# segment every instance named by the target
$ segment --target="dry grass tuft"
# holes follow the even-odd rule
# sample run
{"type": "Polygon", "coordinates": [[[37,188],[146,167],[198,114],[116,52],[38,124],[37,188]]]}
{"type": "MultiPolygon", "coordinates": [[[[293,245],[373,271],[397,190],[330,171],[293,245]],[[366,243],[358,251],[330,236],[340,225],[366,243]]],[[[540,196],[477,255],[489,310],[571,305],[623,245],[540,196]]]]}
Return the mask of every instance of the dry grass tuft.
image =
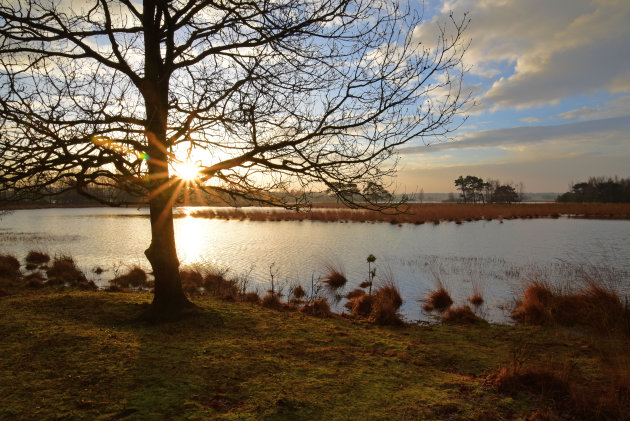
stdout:
{"type": "Polygon", "coordinates": [[[56,285],[66,283],[75,284],[79,282],[87,281],[82,272],[78,269],[74,261],[71,257],[62,255],[54,258],[51,268],[46,271],[48,278],[48,285],[56,285]]]}
{"type": "Polygon", "coordinates": [[[110,284],[123,288],[144,286],[146,284],[147,278],[146,272],[142,269],[140,267],[134,266],[125,274],[115,278],[110,281],[110,284]]]}
{"type": "Polygon", "coordinates": [[[250,303],[254,303],[256,304],[260,302],[260,298],[258,294],[255,292],[250,292],[243,294],[241,297],[242,301],[250,303]]]}
{"type": "Polygon", "coordinates": [[[363,295],[366,294],[364,290],[360,289],[354,289],[346,294],[345,297],[349,300],[351,300],[358,297],[363,295]]]}
{"type": "Polygon", "coordinates": [[[302,286],[298,285],[292,290],[292,295],[296,300],[300,300],[304,298],[306,294],[306,292],[302,286]]]}
{"type": "Polygon", "coordinates": [[[30,274],[24,277],[23,281],[26,288],[33,289],[38,289],[42,287],[44,287],[44,279],[45,279],[42,273],[38,271],[30,274]]]}
{"type": "Polygon", "coordinates": [[[279,310],[283,308],[283,306],[279,299],[277,295],[269,293],[262,298],[261,305],[264,307],[272,309],[279,310]]]}
{"type": "Polygon", "coordinates": [[[369,288],[371,286],[372,282],[368,281],[364,281],[359,284],[360,289],[361,288],[369,288]]]}
{"type": "Polygon", "coordinates": [[[20,273],[19,269],[21,265],[19,261],[13,256],[9,255],[0,255],[0,277],[12,280],[14,280],[18,277],[20,273]]]}
{"type": "Polygon", "coordinates": [[[576,326],[586,327],[596,332],[620,332],[627,333],[630,322],[630,314],[615,291],[590,277],[583,288],[574,293],[563,293],[559,291],[553,291],[551,287],[541,282],[533,282],[525,291],[522,299],[513,311],[511,316],[517,322],[536,325],[556,324],[569,327],[576,326]]]}
{"type": "Polygon", "coordinates": [[[452,308],[447,311],[442,317],[442,321],[447,324],[452,324],[467,325],[480,323],[484,323],[485,321],[474,313],[472,309],[466,305],[456,308],[452,308]]]}
{"type": "Polygon", "coordinates": [[[299,311],[302,313],[317,317],[324,318],[328,318],[333,316],[333,313],[331,312],[329,304],[327,300],[323,298],[321,298],[310,302],[301,307],[299,311]]]}
{"type": "Polygon", "coordinates": [[[226,271],[213,271],[206,275],[203,282],[203,287],[207,293],[215,297],[225,300],[236,300],[241,295],[237,281],[231,279],[227,279],[225,276],[226,271]]]}
{"type": "Polygon", "coordinates": [[[43,252],[34,250],[32,250],[27,254],[26,258],[26,262],[32,264],[42,264],[46,263],[50,261],[50,256],[47,254],[43,252]]]}
{"type": "Polygon", "coordinates": [[[376,291],[372,305],[372,310],[369,317],[370,322],[380,325],[399,325],[403,324],[398,311],[403,302],[398,289],[393,282],[388,282],[376,291]]]}
{"type": "Polygon", "coordinates": [[[423,308],[427,311],[431,311],[435,310],[439,312],[443,312],[450,307],[454,303],[448,291],[441,285],[437,289],[431,292],[426,299],[423,300],[425,304],[424,304],[423,308]]]}
{"type": "Polygon", "coordinates": [[[481,306],[484,302],[484,299],[482,295],[478,292],[474,292],[472,296],[468,298],[468,301],[473,305],[476,307],[477,307],[481,306]]]}
{"type": "Polygon", "coordinates": [[[344,287],[347,283],[347,279],[345,275],[341,269],[333,266],[328,265],[327,268],[327,273],[322,282],[325,283],[328,288],[332,290],[337,290],[344,287]]]}
{"type": "Polygon", "coordinates": [[[374,295],[364,294],[349,301],[350,305],[349,306],[353,314],[353,315],[368,318],[372,312],[372,310],[374,299],[374,295]]]}
{"type": "Polygon", "coordinates": [[[199,272],[195,270],[181,270],[180,275],[182,286],[182,288],[186,294],[193,295],[199,293],[201,288],[204,286],[204,279],[203,275],[199,272]]]}

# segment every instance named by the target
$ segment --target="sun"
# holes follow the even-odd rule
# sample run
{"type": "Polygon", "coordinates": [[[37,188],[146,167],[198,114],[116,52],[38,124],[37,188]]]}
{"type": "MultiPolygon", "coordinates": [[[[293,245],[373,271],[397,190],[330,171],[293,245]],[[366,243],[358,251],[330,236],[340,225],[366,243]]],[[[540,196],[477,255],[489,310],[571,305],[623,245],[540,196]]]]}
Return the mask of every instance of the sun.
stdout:
{"type": "Polygon", "coordinates": [[[194,181],[200,177],[200,167],[197,163],[190,161],[182,161],[178,162],[173,162],[173,169],[176,176],[184,181],[190,182],[194,181]]]}

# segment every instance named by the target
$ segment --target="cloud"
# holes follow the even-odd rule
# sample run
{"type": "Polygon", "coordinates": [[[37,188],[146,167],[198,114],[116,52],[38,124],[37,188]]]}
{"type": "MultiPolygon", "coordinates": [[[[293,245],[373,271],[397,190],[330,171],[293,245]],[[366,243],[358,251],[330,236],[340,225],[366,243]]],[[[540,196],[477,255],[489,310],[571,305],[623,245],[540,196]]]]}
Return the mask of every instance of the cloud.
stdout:
{"type": "Polygon", "coordinates": [[[630,114],[630,95],[627,95],[608,102],[602,106],[589,107],[587,106],[577,109],[570,110],[566,112],[557,115],[558,118],[570,120],[582,120],[584,121],[622,116],[630,114]]]}
{"type": "Polygon", "coordinates": [[[492,84],[482,99],[487,105],[496,109],[511,107],[521,108],[554,103],[573,95],[605,91],[617,93],[630,91],[630,52],[627,47],[630,36],[630,2],[626,0],[511,0],[457,0],[443,2],[442,13],[415,30],[414,35],[418,40],[427,41],[436,36],[435,24],[443,19],[451,10],[459,17],[465,12],[470,12],[471,23],[466,36],[472,39],[465,61],[472,65],[471,74],[490,78],[504,75],[492,84]]]}
{"type": "Polygon", "coordinates": [[[623,139],[627,142],[630,129],[630,115],[627,116],[549,126],[526,126],[470,132],[462,134],[460,138],[454,141],[433,144],[429,146],[410,146],[399,150],[400,155],[421,154],[449,150],[480,148],[517,148],[541,142],[562,141],[573,141],[584,140],[596,142],[600,139],[611,138],[623,139]]]}

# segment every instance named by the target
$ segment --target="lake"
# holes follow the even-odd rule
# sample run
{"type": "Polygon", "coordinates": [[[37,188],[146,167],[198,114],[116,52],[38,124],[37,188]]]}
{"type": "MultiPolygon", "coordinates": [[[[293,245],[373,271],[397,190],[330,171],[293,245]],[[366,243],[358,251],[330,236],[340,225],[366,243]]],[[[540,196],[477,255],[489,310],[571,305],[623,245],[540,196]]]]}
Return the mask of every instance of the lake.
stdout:
{"type": "MultiPolygon", "coordinates": [[[[451,222],[418,225],[406,224],[399,226],[385,223],[269,222],[204,219],[185,216],[174,220],[179,258],[183,267],[228,269],[232,275],[249,274],[249,288],[262,293],[270,287],[270,270],[281,285],[299,283],[310,290],[311,279],[325,276],[327,264],[342,268],[349,279],[345,292],[353,289],[368,276],[367,256],[372,253],[376,258],[376,282],[392,278],[399,286],[404,302],[401,312],[409,320],[427,320],[432,318],[423,312],[420,300],[441,281],[450,292],[457,304],[464,304],[476,286],[482,292],[485,302],[480,311],[489,321],[506,322],[515,297],[521,293],[526,279],[539,278],[570,285],[576,265],[586,264],[607,271],[614,271],[622,294],[630,293],[630,220],[552,219],[500,220],[468,222],[459,225],[451,222]]],[[[0,219],[0,252],[12,254],[23,260],[29,250],[41,250],[51,254],[67,254],[72,256],[83,271],[100,286],[107,286],[107,281],[134,265],[150,269],[143,253],[150,243],[150,226],[147,209],[109,208],[18,210],[0,219]],[[91,272],[97,265],[107,270],[101,276],[91,272]]],[[[186,215],[191,209],[179,208],[177,212],[186,215]]]]}

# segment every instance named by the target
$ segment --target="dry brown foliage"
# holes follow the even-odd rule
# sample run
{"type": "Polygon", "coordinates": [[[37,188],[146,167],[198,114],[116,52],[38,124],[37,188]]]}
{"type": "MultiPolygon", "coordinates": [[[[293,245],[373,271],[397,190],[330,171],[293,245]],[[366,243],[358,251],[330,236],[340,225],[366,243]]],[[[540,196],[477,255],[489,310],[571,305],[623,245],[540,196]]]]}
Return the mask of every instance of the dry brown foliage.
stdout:
{"type": "Polygon", "coordinates": [[[512,318],[521,323],[538,325],[553,324],[564,326],[578,326],[587,327],[595,331],[606,332],[611,332],[615,331],[628,333],[630,315],[616,292],[592,279],[583,288],[571,294],[554,292],[550,286],[540,282],[534,282],[526,289],[522,298],[512,313],[512,318]]]}
{"type": "Polygon", "coordinates": [[[442,317],[442,321],[447,324],[457,324],[464,325],[480,323],[486,322],[483,319],[476,315],[472,309],[469,306],[465,305],[463,306],[449,309],[442,317]]]}
{"type": "Polygon", "coordinates": [[[346,294],[345,297],[350,300],[365,294],[367,293],[363,290],[361,289],[354,289],[346,294]]]}
{"type": "Polygon", "coordinates": [[[109,284],[115,285],[122,288],[135,287],[139,287],[145,285],[147,280],[147,275],[145,271],[139,267],[134,266],[126,273],[122,275],[111,280],[109,284]]]}
{"type": "Polygon", "coordinates": [[[48,284],[52,285],[65,283],[66,282],[72,284],[79,282],[86,281],[85,277],[81,271],[77,268],[73,259],[68,256],[60,256],[54,258],[51,268],[46,271],[48,278],[48,284]]]}
{"type": "Polygon", "coordinates": [[[26,261],[27,263],[36,264],[41,264],[46,263],[50,260],[50,256],[47,254],[43,252],[34,250],[31,250],[26,257],[26,261]]]}
{"type": "Polygon", "coordinates": [[[431,311],[435,310],[439,312],[442,312],[449,308],[453,303],[453,301],[448,291],[441,285],[437,289],[431,292],[428,297],[423,300],[425,304],[424,304],[423,308],[427,311],[431,311]]]}
{"type": "Polygon", "coordinates": [[[329,304],[327,300],[323,298],[321,298],[310,302],[301,307],[299,311],[302,313],[317,317],[324,318],[332,317],[333,313],[331,312],[329,304]]]}
{"type": "Polygon", "coordinates": [[[261,306],[268,308],[278,310],[283,308],[283,306],[276,294],[274,294],[268,293],[268,294],[264,296],[261,302],[261,306]]]}
{"type": "Polygon", "coordinates": [[[402,304],[402,299],[398,290],[398,289],[393,282],[388,282],[376,291],[372,305],[372,310],[369,317],[370,322],[380,325],[400,325],[402,322],[398,310],[402,304]]]}
{"type": "Polygon", "coordinates": [[[8,279],[15,279],[20,273],[19,269],[21,265],[19,261],[13,256],[9,255],[0,255],[0,277],[8,279]]]}
{"type": "Polygon", "coordinates": [[[366,222],[384,222],[394,224],[406,223],[421,224],[427,222],[438,224],[442,221],[466,221],[525,218],[557,218],[562,215],[579,218],[618,219],[630,219],[630,204],[616,203],[532,203],[510,204],[468,204],[450,203],[406,204],[401,209],[401,213],[388,213],[365,210],[350,209],[341,204],[323,203],[314,205],[312,212],[298,212],[286,210],[275,210],[271,211],[227,208],[219,208],[197,211],[193,216],[210,218],[267,221],[296,221],[309,220],[326,222],[341,221],[366,222]]]}

